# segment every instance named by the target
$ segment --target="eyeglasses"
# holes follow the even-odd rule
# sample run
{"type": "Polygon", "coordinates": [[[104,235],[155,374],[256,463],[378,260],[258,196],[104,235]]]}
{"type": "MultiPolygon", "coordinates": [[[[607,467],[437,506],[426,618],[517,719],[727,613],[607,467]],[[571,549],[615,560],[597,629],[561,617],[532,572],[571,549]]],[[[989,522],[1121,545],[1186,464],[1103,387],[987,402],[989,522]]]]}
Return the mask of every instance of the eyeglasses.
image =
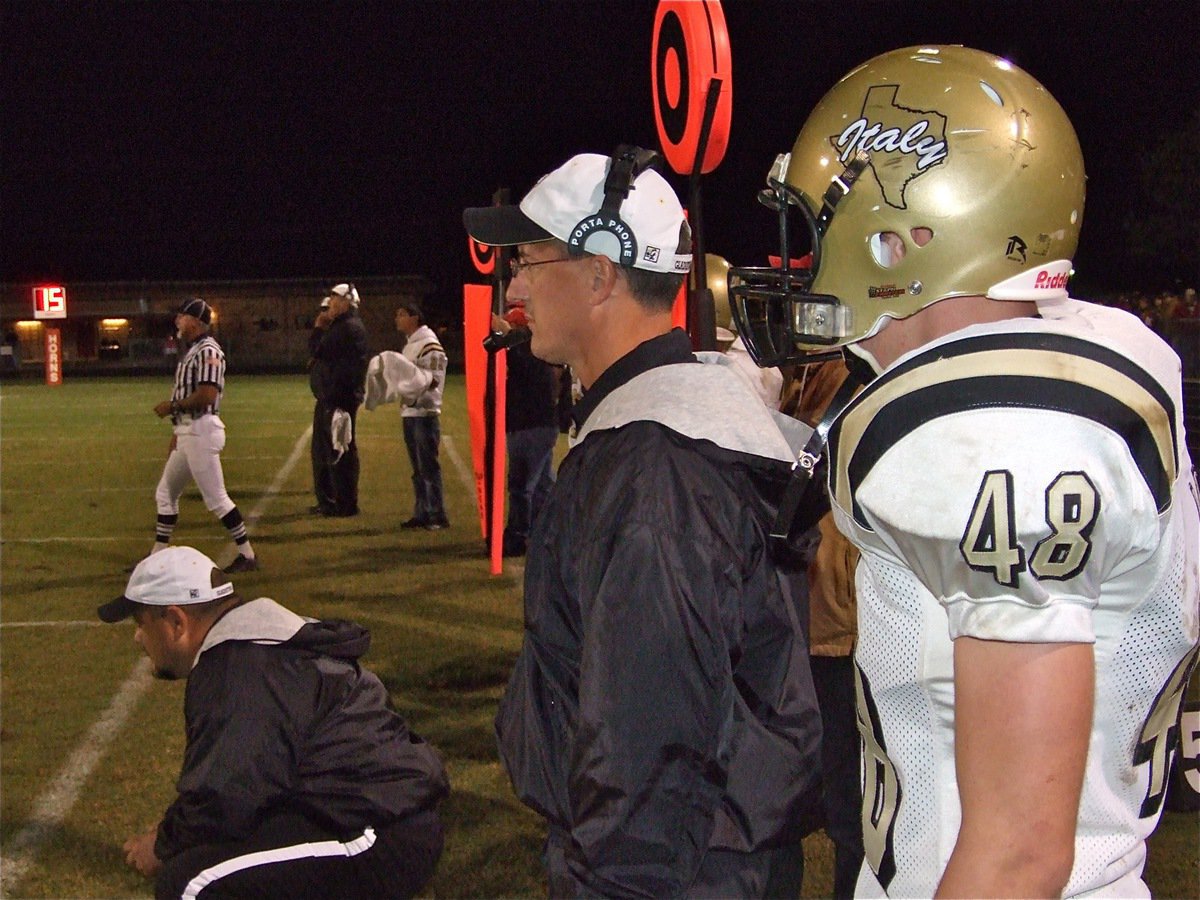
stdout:
{"type": "Polygon", "coordinates": [[[564,257],[547,260],[531,262],[522,261],[516,258],[509,260],[509,266],[511,275],[514,279],[524,271],[533,267],[568,261],[575,261],[582,257],[564,257]]]}

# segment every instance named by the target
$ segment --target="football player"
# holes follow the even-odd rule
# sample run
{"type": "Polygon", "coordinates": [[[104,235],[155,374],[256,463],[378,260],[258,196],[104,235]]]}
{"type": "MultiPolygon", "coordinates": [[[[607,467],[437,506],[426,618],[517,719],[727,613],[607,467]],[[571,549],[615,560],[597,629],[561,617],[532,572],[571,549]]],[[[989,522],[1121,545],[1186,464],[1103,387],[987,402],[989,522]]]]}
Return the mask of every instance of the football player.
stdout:
{"type": "Polygon", "coordinates": [[[1200,555],[1196,482],[1184,440],[1179,358],[1130,314],[1070,298],[1067,289],[1083,213],[1085,174],[1079,143],[1064,110],[1036,80],[1006,60],[958,46],[924,46],[888,52],[854,69],[823,98],[770,176],[762,198],[780,216],[780,265],[731,272],[731,288],[742,334],[762,364],[777,365],[845,346],[869,382],[833,425],[828,446],[829,487],[838,527],[860,548],[857,714],[865,749],[863,821],[866,855],[856,892],[863,896],[1144,896],[1145,841],[1160,817],[1182,692],[1197,658],[1200,555]],[[811,249],[811,270],[789,262],[811,249]]]}

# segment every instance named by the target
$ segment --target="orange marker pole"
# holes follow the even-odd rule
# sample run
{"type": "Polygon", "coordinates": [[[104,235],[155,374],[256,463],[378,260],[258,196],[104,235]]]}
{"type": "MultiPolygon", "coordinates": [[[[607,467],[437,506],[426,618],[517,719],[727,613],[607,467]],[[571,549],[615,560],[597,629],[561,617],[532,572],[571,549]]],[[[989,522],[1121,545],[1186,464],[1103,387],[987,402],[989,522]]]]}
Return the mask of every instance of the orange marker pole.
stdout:
{"type": "Polygon", "coordinates": [[[493,373],[493,383],[494,409],[491,470],[489,549],[491,575],[500,575],[503,570],[502,553],[505,518],[506,478],[506,432],[505,428],[506,406],[506,352],[488,354],[494,362],[493,373]]]}
{"type": "Polygon", "coordinates": [[[490,330],[491,290],[489,285],[465,284],[464,289],[464,346],[466,377],[466,389],[473,471],[476,487],[476,495],[482,539],[487,541],[489,520],[488,515],[489,506],[486,487],[486,471],[487,427],[485,404],[487,391],[488,355],[484,349],[483,342],[490,330]]]}

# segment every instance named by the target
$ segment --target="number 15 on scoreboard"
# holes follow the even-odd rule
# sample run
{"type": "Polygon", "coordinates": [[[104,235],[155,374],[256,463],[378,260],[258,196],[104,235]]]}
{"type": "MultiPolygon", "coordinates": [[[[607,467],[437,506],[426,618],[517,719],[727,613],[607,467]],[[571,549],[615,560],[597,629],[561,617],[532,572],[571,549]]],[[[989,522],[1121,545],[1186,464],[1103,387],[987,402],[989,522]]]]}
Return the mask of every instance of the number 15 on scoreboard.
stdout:
{"type": "Polygon", "coordinates": [[[34,319],[64,319],[67,315],[65,286],[48,285],[46,286],[34,286],[33,291],[34,319]]]}

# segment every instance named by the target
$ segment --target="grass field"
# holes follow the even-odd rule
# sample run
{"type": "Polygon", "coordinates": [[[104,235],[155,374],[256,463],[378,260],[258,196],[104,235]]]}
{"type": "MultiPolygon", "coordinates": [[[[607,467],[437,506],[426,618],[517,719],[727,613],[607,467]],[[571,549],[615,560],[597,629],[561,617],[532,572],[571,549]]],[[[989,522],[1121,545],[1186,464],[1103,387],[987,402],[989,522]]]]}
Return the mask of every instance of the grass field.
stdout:
{"type": "MultiPolygon", "coordinates": [[[[0,833],[2,892],[7,897],[148,897],[152,886],[123,864],[120,845],[128,835],[152,825],[172,796],[182,750],[182,684],[151,681],[127,624],[104,627],[95,621],[94,607],[123,590],[127,569],[148,551],[153,540],[154,494],[170,431],[150,410],[168,392],[162,379],[73,380],[55,389],[32,383],[5,384],[0,391],[0,833]]],[[[355,619],[371,629],[374,641],[365,663],[382,677],[411,724],[443,751],[454,789],[443,810],[449,831],[446,852],[427,894],[440,897],[545,896],[538,855],[542,834],[539,820],[515,801],[496,757],[490,721],[521,639],[520,566],[507,566],[504,576],[490,577],[476,515],[462,380],[452,378],[447,390],[442,459],[451,529],[436,533],[400,531],[398,525],[412,513],[409,468],[395,407],[359,415],[362,515],[353,519],[319,519],[305,514],[312,501],[307,435],[312,402],[303,376],[234,377],[222,406],[229,439],[223,456],[227,485],[247,520],[263,569],[235,579],[244,596],[271,596],[302,614],[355,619]]],[[[1157,897],[1197,897],[1197,818],[1169,812],[1153,840],[1147,876],[1157,897]]],[[[225,563],[233,556],[232,546],[192,489],[185,496],[176,537],[225,563]]],[[[826,896],[831,884],[828,842],[819,834],[811,836],[806,896],[826,896]]]]}

